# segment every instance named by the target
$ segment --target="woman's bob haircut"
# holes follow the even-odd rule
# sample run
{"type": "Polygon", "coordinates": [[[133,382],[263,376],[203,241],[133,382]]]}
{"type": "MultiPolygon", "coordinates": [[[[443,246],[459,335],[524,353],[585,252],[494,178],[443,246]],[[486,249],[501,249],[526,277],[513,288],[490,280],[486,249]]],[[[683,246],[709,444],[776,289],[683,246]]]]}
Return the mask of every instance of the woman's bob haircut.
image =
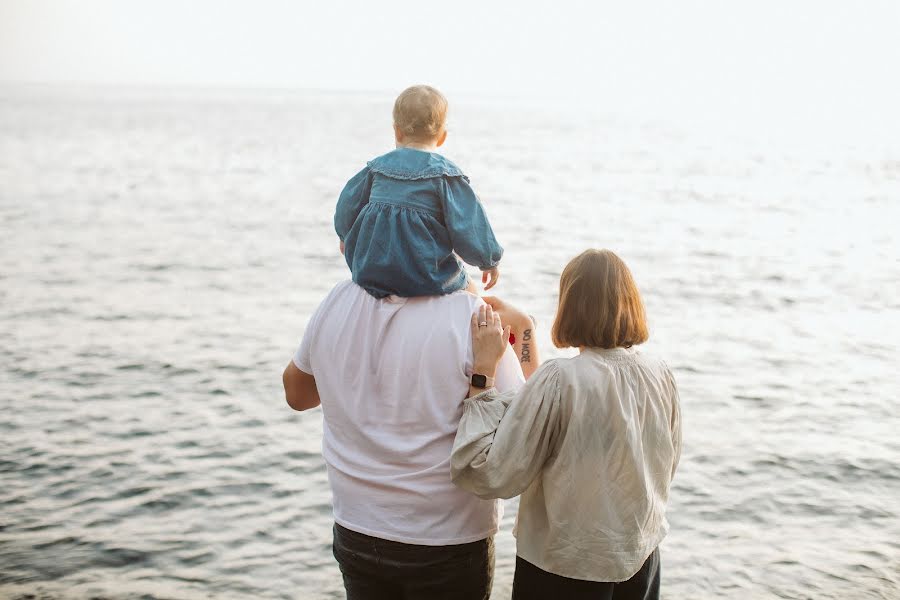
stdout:
{"type": "Polygon", "coordinates": [[[555,347],[588,347],[609,349],[619,347],[627,348],[645,342],[649,337],[644,307],[630,270],[616,254],[609,250],[588,249],[570,261],[560,277],[560,291],[558,308],[551,334],[555,347]]]}

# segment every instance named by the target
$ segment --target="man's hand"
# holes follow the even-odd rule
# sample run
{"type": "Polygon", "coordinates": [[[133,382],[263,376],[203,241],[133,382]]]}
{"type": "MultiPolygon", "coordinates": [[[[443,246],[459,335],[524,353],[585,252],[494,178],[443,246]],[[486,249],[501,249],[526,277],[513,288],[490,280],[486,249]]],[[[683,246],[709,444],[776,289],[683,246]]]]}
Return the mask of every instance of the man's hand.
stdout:
{"type": "Polygon", "coordinates": [[[513,334],[519,337],[522,332],[527,329],[533,329],[534,325],[529,315],[513,305],[502,300],[498,297],[492,296],[485,296],[481,299],[489,305],[500,317],[503,323],[511,326],[513,334]]]}
{"type": "Polygon", "coordinates": [[[488,290],[496,285],[500,275],[498,266],[493,268],[482,270],[482,283],[487,285],[483,289],[488,290]]]}

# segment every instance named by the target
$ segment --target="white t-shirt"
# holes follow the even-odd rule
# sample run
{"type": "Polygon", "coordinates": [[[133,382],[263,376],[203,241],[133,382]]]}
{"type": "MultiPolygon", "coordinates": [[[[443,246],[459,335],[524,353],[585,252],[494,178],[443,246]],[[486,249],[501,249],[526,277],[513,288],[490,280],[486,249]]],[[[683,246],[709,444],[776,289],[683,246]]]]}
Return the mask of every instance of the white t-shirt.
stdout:
{"type": "MultiPolygon", "coordinates": [[[[498,500],[482,500],[454,486],[450,474],[450,453],[462,413],[472,367],[470,317],[484,302],[463,291],[443,296],[376,299],[348,280],[337,285],[313,313],[293,362],[302,371],[314,375],[323,410],[323,453],[333,494],[334,520],[348,529],[383,539],[422,545],[445,545],[467,543],[488,537],[497,532],[503,506],[498,500]]],[[[518,389],[525,381],[511,346],[501,361],[495,379],[499,391],[518,389]]]]}

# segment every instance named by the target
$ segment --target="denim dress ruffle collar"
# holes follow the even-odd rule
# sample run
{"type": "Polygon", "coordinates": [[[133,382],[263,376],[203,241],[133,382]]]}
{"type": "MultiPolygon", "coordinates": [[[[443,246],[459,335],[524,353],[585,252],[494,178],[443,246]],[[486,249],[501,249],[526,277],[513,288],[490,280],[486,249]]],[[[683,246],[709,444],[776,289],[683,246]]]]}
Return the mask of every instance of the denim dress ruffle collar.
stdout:
{"type": "Polygon", "coordinates": [[[469,179],[458,166],[448,159],[439,154],[408,148],[398,148],[368,162],[367,166],[373,172],[382,174],[395,179],[406,180],[419,180],[446,176],[451,177],[461,177],[468,183],[469,179]]]}

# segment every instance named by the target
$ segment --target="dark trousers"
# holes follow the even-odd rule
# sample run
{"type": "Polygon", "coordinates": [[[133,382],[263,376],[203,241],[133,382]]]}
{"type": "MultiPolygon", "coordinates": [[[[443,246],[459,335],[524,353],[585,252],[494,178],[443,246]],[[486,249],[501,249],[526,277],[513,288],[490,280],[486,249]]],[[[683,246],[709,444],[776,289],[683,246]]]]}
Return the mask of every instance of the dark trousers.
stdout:
{"type": "Polygon", "coordinates": [[[333,552],[342,573],[348,600],[451,600],[487,600],[490,596],[494,566],[493,537],[471,543],[445,546],[414,545],[386,540],[354,532],[335,523],[333,552]]]}
{"type": "Polygon", "coordinates": [[[512,600],[555,600],[559,599],[574,600],[659,600],[660,568],[659,550],[655,549],[649,556],[640,570],[628,580],[623,582],[594,582],[567,578],[547,572],[517,556],[512,596],[512,600]]]}

